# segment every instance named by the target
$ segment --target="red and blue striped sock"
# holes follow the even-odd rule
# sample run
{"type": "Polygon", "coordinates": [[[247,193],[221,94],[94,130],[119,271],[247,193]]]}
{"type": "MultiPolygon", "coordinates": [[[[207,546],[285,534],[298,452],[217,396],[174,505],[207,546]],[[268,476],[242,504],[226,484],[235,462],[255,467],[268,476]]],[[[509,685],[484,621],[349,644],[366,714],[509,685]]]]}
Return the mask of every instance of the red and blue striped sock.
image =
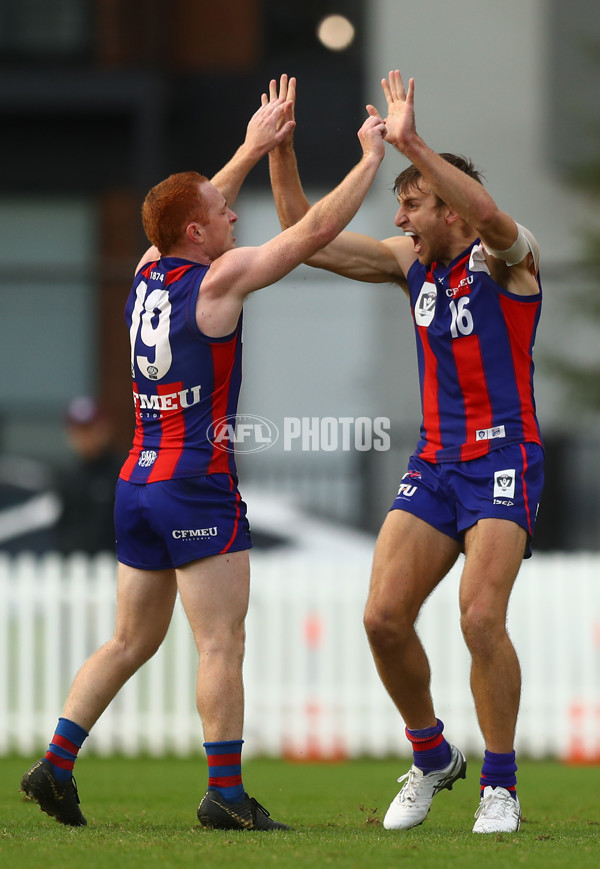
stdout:
{"type": "Polygon", "coordinates": [[[241,762],[241,755],[243,740],[230,740],[227,741],[204,743],[207,756],[209,776],[208,788],[218,790],[225,800],[232,803],[240,802],[244,799],[245,791],[242,781],[241,762]]]}
{"type": "Polygon", "coordinates": [[[413,762],[416,767],[422,770],[425,774],[445,768],[450,763],[451,755],[450,745],[443,736],[444,723],[436,718],[436,725],[425,729],[410,730],[406,728],[406,735],[412,745],[413,751],[413,762]]]}
{"type": "Polygon", "coordinates": [[[509,791],[512,796],[516,798],[516,785],[517,783],[516,772],[518,768],[515,761],[515,751],[508,753],[495,753],[485,750],[484,759],[480,781],[481,789],[482,794],[485,786],[497,787],[501,787],[509,791]]]}
{"type": "Polygon", "coordinates": [[[65,781],[71,778],[79,750],[89,733],[73,721],[60,717],[57,727],[45,757],[52,765],[55,778],[59,781],[65,781]]]}

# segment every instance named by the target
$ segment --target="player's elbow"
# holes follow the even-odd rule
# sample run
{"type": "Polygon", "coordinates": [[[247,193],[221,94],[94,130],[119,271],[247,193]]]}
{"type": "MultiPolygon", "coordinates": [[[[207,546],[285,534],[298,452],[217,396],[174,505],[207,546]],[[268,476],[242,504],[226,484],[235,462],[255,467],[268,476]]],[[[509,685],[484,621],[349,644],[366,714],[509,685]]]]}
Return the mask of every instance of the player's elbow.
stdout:
{"type": "Polygon", "coordinates": [[[313,225],[309,230],[310,236],[313,242],[315,252],[328,245],[338,235],[341,230],[339,224],[334,218],[316,220],[313,225]]]}
{"type": "Polygon", "coordinates": [[[484,236],[490,232],[494,232],[503,216],[503,212],[498,207],[492,198],[486,194],[479,201],[475,212],[476,218],[473,222],[480,234],[484,236]]]}

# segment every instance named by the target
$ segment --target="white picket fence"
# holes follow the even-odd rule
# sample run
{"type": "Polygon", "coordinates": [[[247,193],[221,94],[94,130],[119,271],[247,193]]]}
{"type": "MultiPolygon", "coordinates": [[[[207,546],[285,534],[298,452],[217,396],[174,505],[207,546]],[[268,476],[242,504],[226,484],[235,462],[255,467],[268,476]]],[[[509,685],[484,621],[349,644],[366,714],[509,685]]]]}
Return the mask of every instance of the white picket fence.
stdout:
{"type": "MultiPolygon", "coordinates": [[[[289,557],[255,554],[252,558],[252,594],[247,626],[245,754],[317,758],[407,755],[403,726],[376,673],[361,623],[370,567],[368,559],[289,557]]],[[[29,755],[47,745],[73,675],[87,656],[112,634],[115,603],[115,567],[111,557],[96,558],[22,555],[0,558],[0,755],[15,752],[29,755]]],[[[523,689],[516,748],[524,755],[600,762],[600,557],[593,555],[536,555],[523,566],[511,600],[508,624],[523,670],[523,689]]],[[[158,654],[133,677],[101,718],[86,745],[86,751],[103,754],[174,753],[183,755],[201,750],[202,734],[194,700],[197,654],[179,601],[166,641],[158,654]]],[[[433,673],[432,687],[438,714],[445,722],[447,735],[466,752],[481,753],[482,745],[469,688],[469,659],[458,627],[458,566],[425,604],[418,628],[429,654],[433,673]]]]}

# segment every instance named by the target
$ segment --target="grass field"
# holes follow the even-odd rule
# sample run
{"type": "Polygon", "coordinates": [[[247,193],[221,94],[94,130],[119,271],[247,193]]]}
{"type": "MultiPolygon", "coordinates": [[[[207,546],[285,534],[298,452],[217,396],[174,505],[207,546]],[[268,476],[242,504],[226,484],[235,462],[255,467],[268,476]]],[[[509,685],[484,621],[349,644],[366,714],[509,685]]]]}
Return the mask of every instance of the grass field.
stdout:
{"type": "Polygon", "coordinates": [[[573,866],[577,869],[600,866],[600,767],[572,767],[553,762],[520,762],[519,789],[524,818],[519,834],[477,836],[470,833],[477,799],[479,763],[472,760],[467,778],[436,797],[427,822],[407,832],[384,831],[380,821],[397,789],[395,779],[405,771],[406,761],[358,760],[340,764],[296,764],[273,760],[248,760],[243,768],[246,788],[269,808],[275,818],[293,825],[294,831],[269,833],[210,831],[198,827],[195,809],[206,787],[205,759],[105,759],[84,756],[77,765],[77,781],[88,828],[64,828],[18,794],[19,778],[31,763],[23,758],[0,758],[0,866],[12,869],[43,866],[52,869],[135,869],[197,866],[205,869],[249,867],[339,867],[343,869],[396,869],[400,867],[475,867],[525,865],[530,869],[573,866]]]}

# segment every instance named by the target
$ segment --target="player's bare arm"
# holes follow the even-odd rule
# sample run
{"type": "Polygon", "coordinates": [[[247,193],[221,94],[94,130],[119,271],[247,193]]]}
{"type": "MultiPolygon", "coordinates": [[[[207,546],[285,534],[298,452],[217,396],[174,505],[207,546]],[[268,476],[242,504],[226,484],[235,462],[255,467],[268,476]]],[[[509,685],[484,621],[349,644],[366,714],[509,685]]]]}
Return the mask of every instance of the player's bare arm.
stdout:
{"type": "MultiPolygon", "coordinates": [[[[387,135],[386,140],[393,145],[417,167],[433,192],[481,238],[492,277],[502,286],[512,292],[523,294],[533,294],[539,292],[535,274],[537,267],[534,253],[529,245],[517,246],[524,253],[521,259],[509,266],[504,258],[497,255],[512,249],[519,237],[519,227],[512,217],[500,209],[486,189],[474,179],[446,161],[430,148],[417,133],[414,106],[414,79],[410,79],[406,90],[398,70],[389,72],[389,78],[381,80],[388,110],[386,120],[387,135]]],[[[377,112],[375,108],[371,106],[367,110],[377,112]]]]}
{"type": "Polygon", "coordinates": [[[407,287],[405,277],[406,271],[415,259],[411,240],[399,235],[381,241],[367,235],[346,230],[341,233],[328,245],[307,261],[309,265],[321,268],[357,281],[373,283],[391,283],[399,285],[406,291],[407,287]]]}
{"type": "Polygon", "coordinates": [[[203,291],[199,298],[197,312],[197,322],[203,332],[213,337],[228,334],[234,329],[244,300],[249,293],[274,283],[310,257],[321,247],[330,243],[353,217],[362,203],[381,163],[385,150],[384,140],[385,126],[381,118],[370,116],[363,124],[358,134],[363,152],[362,158],[337,187],[313,206],[300,221],[261,246],[228,250],[214,261],[203,282],[203,291]]]}
{"type": "MultiPolygon", "coordinates": [[[[299,174],[294,146],[294,128],[292,127],[276,148],[269,152],[269,167],[274,198],[281,227],[283,231],[296,223],[309,211],[311,205],[304,192],[299,174]]],[[[296,82],[292,79],[289,86],[285,91],[287,99],[291,103],[293,116],[295,116],[296,82]]]]}
{"type": "MultiPolygon", "coordinates": [[[[396,254],[403,250],[407,252],[412,250],[412,245],[406,243],[399,238],[381,242],[363,234],[345,231],[306,261],[309,265],[331,271],[354,280],[377,283],[386,282],[397,283],[405,287],[404,272],[396,254]]],[[[299,174],[293,140],[293,127],[278,146],[269,152],[269,163],[273,195],[281,227],[285,230],[297,223],[310,210],[310,203],[305,194],[299,174]]],[[[285,95],[295,106],[296,80],[289,80],[294,82],[285,95]]],[[[406,260],[406,254],[401,258],[406,260]]]]}
{"type": "MultiPolygon", "coordinates": [[[[261,94],[261,105],[249,121],[244,142],[238,149],[230,161],[211,179],[211,183],[221,192],[228,206],[232,205],[238,194],[242,184],[250,171],[264,155],[291,135],[295,123],[293,115],[295,80],[291,79],[289,83],[287,75],[281,75],[278,91],[276,80],[272,80],[269,85],[269,94],[261,94]],[[292,96],[288,99],[288,88],[292,96]]],[[[155,246],[150,246],[137,264],[134,275],[146,264],[160,258],[161,254],[155,246]]]]}

